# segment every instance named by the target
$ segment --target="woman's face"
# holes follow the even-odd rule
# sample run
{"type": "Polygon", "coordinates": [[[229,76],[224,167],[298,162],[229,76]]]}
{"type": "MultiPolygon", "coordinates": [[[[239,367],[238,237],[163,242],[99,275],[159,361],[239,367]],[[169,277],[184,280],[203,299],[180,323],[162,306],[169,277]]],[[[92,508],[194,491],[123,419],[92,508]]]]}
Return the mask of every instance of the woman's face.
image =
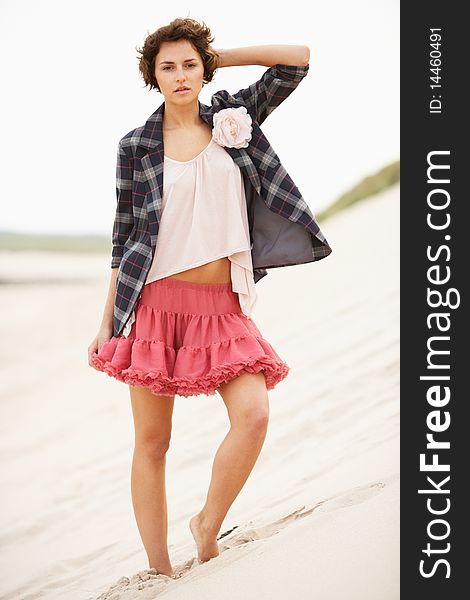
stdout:
{"type": "Polygon", "coordinates": [[[163,42],[161,45],[160,50],[155,59],[155,76],[161,91],[165,98],[165,101],[180,104],[186,104],[192,102],[197,99],[203,85],[204,67],[202,60],[197,50],[196,51],[188,40],[177,40],[179,41],[163,42]],[[175,91],[181,87],[188,88],[188,91],[180,92],[175,91]]]}

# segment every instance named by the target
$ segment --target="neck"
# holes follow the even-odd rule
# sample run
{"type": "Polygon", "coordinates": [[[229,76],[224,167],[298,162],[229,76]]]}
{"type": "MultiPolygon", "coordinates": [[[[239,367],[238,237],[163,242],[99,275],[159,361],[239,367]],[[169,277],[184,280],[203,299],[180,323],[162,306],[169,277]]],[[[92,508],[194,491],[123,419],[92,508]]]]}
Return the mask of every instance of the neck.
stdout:
{"type": "Polygon", "coordinates": [[[199,106],[198,99],[184,106],[165,101],[163,121],[165,129],[189,129],[200,124],[199,106]]]}

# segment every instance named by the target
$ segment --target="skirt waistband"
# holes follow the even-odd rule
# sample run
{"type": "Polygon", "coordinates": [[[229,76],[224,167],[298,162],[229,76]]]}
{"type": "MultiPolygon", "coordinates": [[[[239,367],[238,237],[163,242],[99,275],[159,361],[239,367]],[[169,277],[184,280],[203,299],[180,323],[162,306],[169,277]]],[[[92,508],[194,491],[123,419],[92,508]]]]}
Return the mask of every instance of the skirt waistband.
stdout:
{"type": "Polygon", "coordinates": [[[232,282],[224,283],[199,283],[175,279],[163,278],[144,285],[139,304],[152,307],[154,309],[169,312],[197,315],[205,315],[209,316],[230,313],[240,313],[241,309],[238,294],[232,290],[232,282]]]}
{"type": "Polygon", "coordinates": [[[148,286],[161,286],[185,289],[219,292],[231,291],[232,287],[232,282],[222,283],[200,283],[166,277],[146,284],[148,286]]]}

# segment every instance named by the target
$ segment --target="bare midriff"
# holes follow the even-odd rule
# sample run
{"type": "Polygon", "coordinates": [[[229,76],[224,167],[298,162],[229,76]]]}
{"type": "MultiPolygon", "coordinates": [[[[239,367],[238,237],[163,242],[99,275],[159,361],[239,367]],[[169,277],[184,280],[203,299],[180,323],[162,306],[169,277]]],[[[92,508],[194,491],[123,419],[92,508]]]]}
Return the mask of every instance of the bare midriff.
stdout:
{"type": "Polygon", "coordinates": [[[193,268],[168,276],[168,278],[177,279],[198,283],[231,283],[231,262],[228,257],[223,257],[221,258],[193,268]]]}

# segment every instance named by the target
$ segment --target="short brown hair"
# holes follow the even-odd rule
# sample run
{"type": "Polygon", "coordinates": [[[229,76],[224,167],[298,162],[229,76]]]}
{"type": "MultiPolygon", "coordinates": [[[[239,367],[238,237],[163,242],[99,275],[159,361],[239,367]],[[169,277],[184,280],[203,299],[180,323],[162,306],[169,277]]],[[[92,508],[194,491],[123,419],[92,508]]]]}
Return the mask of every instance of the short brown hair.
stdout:
{"type": "Polygon", "coordinates": [[[143,48],[136,48],[141,55],[139,59],[139,70],[146,84],[152,88],[160,91],[155,75],[155,59],[163,42],[184,39],[188,40],[198,52],[203,62],[204,68],[204,75],[203,80],[205,84],[211,81],[218,64],[219,56],[215,50],[209,46],[215,40],[211,35],[210,29],[204,24],[190,18],[176,18],[167,25],[161,27],[147,37],[144,42],[143,48]]]}

